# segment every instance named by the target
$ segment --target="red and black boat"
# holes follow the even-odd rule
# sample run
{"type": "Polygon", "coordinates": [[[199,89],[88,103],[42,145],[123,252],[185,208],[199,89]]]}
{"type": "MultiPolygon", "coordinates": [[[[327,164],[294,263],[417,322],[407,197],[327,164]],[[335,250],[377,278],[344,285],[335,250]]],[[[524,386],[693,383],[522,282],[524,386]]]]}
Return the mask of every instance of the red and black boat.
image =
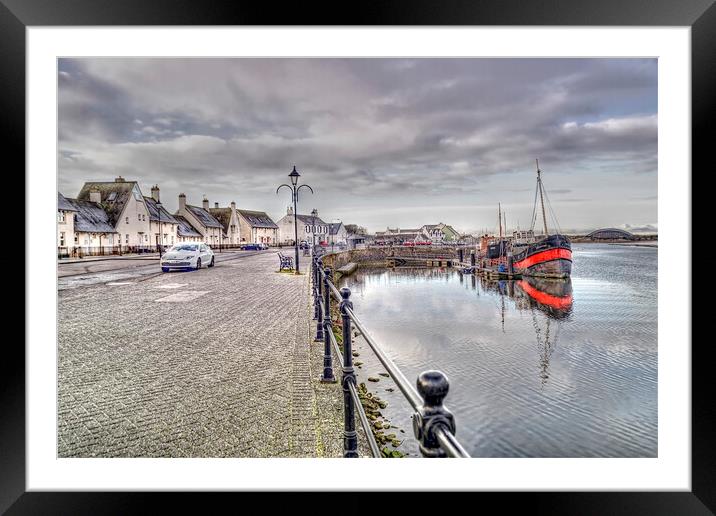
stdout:
{"type": "MultiPolygon", "coordinates": [[[[566,278],[570,276],[572,263],[571,243],[567,236],[559,233],[550,234],[547,227],[547,220],[544,201],[544,191],[538,161],[537,164],[537,183],[532,221],[533,229],[537,216],[536,203],[539,195],[544,232],[542,236],[532,236],[527,240],[520,242],[516,240],[512,242],[512,249],[514,272],[527,276],[554,278],[566,278]]],[[[529,233],[535,235],[532,228],[529,233]]]]}

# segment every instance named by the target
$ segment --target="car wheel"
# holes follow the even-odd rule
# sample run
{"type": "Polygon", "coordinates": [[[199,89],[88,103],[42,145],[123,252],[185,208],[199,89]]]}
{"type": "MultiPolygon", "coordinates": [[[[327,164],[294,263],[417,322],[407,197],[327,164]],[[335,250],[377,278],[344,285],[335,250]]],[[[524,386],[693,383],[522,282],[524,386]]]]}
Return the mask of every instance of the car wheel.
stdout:
{"type": "Polygon", "coordinates": [[[162,272],[167,273],[165,272],[169,272],[169,268],[165,267],[162,267],[162,272]]]}
{"type": "Polygon", "coordinates": [[[201,259],[199,258],[197,258],[196,266],[196,270],[199,270],[201,267],[201,259]]]}
{"type": "Polygon", "coordinates": [[[212,256],[210,263],[209,262],[208,267],[214,267],[214,256],[212,256]]]}

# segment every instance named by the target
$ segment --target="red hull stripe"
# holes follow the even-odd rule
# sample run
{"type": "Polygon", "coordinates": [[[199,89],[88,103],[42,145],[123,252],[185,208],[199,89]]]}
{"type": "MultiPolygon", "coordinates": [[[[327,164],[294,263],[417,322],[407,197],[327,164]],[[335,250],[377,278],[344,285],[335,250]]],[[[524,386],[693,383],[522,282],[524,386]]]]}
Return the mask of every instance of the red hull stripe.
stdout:
{"type": "Polygon", "coordinates": [[[520,280],[519,285],[525,292],[527,294],[538,302],[556,309],[567,309],[573,304],[573,297],[570,295],[562,297],[554,296],[539,290],[533,287],[527,282],[524,280],[520,280]]]}
{"type": "Polygon", "coordinates": [[[536,253],[514,264],[516,267],[524,269],[528,268],[540,263],[561,259],[565,259],[571,261],[571,252],[569,249],[561,248],[553,248],[555,249],[550,249],[536,253]]]}

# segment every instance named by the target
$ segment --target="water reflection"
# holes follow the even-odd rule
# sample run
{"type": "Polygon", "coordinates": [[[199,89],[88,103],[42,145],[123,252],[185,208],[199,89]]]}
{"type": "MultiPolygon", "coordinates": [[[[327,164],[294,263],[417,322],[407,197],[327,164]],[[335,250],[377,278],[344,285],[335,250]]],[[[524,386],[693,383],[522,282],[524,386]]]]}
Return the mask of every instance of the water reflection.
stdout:
{"type": "MultiPolygon", "coordinates": [[[[538,365],[540,381],[543,389],[549,377],[549,361],[556,347],[560,328],[560,321],[568,318],[572,312],[573,298],[571,279],[551,279],[527,277],[519,280],[496,280],[480,277],[480,286],[482,290],[497,292],[500,297],[500,313],[502,332],[505,333],[506,298],[511,299],[518,310],[522,312],[526,311],[530,312],[536,340],[536,346],[538,357],[538,365]]],[[[472,289],[477,290],[475,276],[472,275],[472,289]]]]}

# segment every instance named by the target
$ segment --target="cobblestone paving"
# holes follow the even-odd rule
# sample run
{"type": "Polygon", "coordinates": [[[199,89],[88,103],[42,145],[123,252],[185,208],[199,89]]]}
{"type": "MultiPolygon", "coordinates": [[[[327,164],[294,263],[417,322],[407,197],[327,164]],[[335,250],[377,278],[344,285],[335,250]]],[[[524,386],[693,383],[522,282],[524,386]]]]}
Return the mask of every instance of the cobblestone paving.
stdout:
{"type": "Polygon", "coordinates": [[[278,272],[278,257],[272,252],[219,263],[212,269],[159,275],[111,286],[105,284],[59,291],[58,366],[58,456],[63,457],[285,457],[340,456],[341,434],[335,435],[342,415],[336,408],[341,398],[340,385],[318,386],[319,371],[313,371],[316,355],[310,336],[309,274],[297,276],[278,272]],[[157,301],[183,292],[179,302],[157,301]],[[321,404],[317,402],[316,390],[320,389],[321,404]],[[328,410],[324,400],[333,401],[328,410]]]}

